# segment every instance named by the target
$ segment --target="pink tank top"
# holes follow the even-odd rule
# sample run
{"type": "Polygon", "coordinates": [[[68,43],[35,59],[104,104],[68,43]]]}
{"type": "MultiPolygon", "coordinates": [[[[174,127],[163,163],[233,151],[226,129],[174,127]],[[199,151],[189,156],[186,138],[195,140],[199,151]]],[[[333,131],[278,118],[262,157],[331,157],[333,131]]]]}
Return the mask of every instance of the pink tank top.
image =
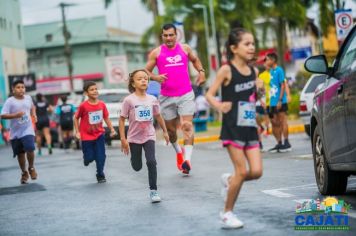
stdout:
{"type": "Polygon", "coordinates": [[[188,68],[188,55],[184,51],[181,46],[181,45],[177,43],[174,49],[170,49],[165,45],[161,45],[160,49],[161,49],[160,53],[156,60],[159,74],[163,74],[167,73],[167,79],[161,85],[161,95],[170,97],[177,96],[181,96],[191,91],[192,91],[188,68]]]}

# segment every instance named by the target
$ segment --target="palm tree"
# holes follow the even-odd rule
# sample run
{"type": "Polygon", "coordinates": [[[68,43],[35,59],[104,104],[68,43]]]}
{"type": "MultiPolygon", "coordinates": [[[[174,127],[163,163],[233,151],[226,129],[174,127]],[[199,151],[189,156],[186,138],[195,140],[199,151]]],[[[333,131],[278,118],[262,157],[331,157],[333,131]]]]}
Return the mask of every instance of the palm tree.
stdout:
{"type": "Polygon", "coordinates": [[[277,42],[277,52],[279,60],[279,64],[284,68],[284,54],[287,49],[287,31],[286,33],[287,25],[291,28],[303,27],[305,25],[306,17],[306,11],[305,7],[301,1],[289,0],[263,0],[259,2],[260,14],[267,19],[273,19],[274,21],[272,29],[274,30],[276,36],[277,42]]]}

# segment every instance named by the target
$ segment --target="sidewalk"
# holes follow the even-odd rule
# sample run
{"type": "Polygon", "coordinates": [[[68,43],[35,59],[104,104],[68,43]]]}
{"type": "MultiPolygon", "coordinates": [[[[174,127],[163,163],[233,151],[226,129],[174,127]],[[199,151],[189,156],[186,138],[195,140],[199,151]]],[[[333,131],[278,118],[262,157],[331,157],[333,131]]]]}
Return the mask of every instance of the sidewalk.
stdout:
{"type": "MultiPolygon", "coordinates": [[[[213,127],[208,125],[208,130],[203,132],[196,132],[195,135],[194,142],[195,144],[199,143],[212,142],[219,141],[220,127],[221,126],[213,127]]],[[[304,129],[304,125],[302,121],[303,120],[298,119],[296,120],[290,120],[288,121],[289,129],[288,127],[289,134],[297,133],[301,133],[305,132],[304,129]]],[[[182,136],[180,131],[179,138],[179,143],[183,145],[183,140],[181,136],[182,136]]],[[[159,134],[158,137],[160,136],[159,134]]]]}

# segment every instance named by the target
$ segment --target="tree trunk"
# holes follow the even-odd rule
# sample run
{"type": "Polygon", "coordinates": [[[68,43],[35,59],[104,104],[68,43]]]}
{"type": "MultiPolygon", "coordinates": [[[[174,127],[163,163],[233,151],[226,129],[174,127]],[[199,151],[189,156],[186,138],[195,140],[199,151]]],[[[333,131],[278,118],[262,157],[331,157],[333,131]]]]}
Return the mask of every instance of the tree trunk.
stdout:
{"type": "Polygon", "coordinates": [[[286,48],[286,39],[287,41],[286,32],[286,24],[285,20],[281,17],[278,17],[277,22],[276,31],[277,43],[277,47],[278,63],[284,70],[285,68],[284,55],[286,48]]]}

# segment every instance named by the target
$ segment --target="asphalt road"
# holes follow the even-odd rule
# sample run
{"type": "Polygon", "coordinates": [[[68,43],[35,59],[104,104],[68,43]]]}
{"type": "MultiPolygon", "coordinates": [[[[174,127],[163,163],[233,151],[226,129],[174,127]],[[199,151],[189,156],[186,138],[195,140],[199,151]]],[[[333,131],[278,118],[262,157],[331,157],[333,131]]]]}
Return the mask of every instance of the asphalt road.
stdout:
{"type": "MultiPolygon", "coordinates": [[[[154,205],[150,202],[146,166],[139,173],[132,170],[129,159],[120,152],[118,142],[107,149],[107,161],[105,171],[107,178],[107,183],[97,185],[95,175],[95,164],[84,168],[80,151],[65,152],[56,148],[52,156],[45,155],[36,159],[36,166],[39,175],[39,179],[26,185],[19,185],[20,172],[16,160],[11,157],[11,148],[0,148],[0,235],[131,235],[266,235],[320,235],[329,234],[356,235],[356,214],[354,209],[349,212],[349,223],[351,230],[346,232],[306,231],[294,231],[296,204],[304,199],[324,198],[318,192],[315,182],[309,137],[303,134],[297,134],[289,137],[294,151],[284,154],[275,154],[263,153],[264,174],[260,180],[245,182],[234,211],[245,224],[244,228],[237,230],[221,230],[218,214],[223,208],[223,201],[220,195],[220,174],[233,170],[227,153],[218,142],[214,143],[197,144],[194,150],[191,175],[187,177],[178,172],[175,166],[175,155],[172,147],[164,146],[162,142],[157,142],[158,182],[159,192],[163,201],[154,205]]],[[[347,193],[339,197],[356,209],[356,178],[351,176],[347,193]]],[[[264,143],[267,149],[275,144],[270,136],[264,143]]]]}

